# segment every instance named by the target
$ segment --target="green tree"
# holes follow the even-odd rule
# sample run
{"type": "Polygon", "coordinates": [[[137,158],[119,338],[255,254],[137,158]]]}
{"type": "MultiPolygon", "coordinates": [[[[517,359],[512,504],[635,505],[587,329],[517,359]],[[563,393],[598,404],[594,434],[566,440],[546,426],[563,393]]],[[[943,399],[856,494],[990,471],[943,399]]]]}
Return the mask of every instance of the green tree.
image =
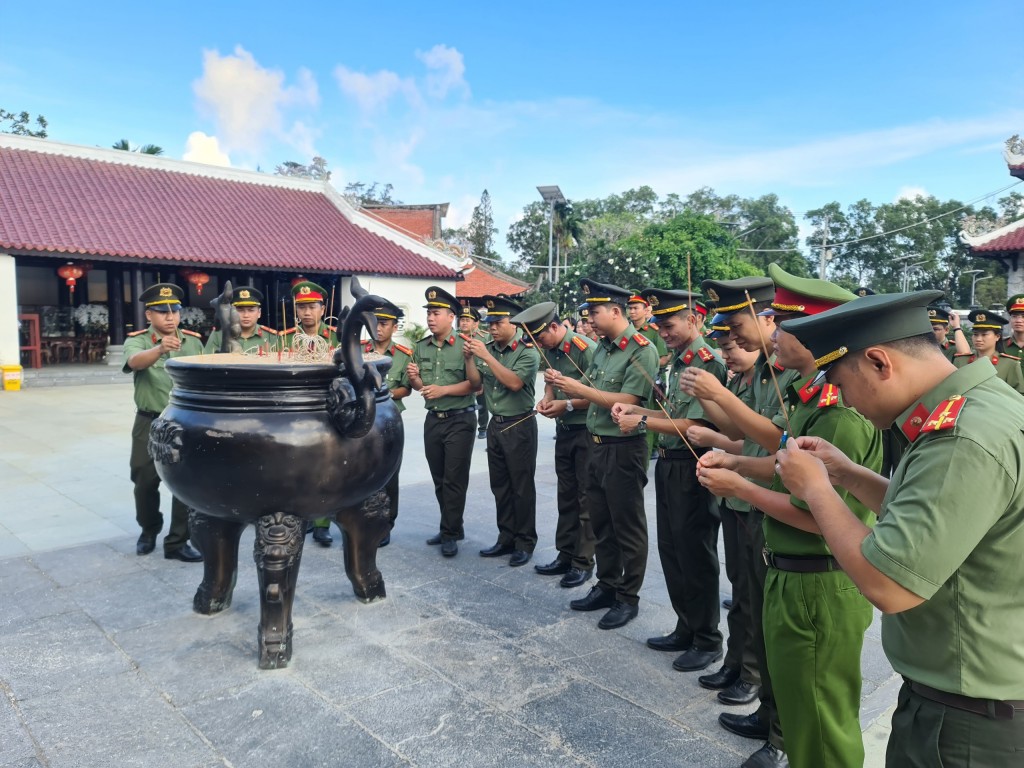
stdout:
{"type": "Polygon", "coordinates": [[[127,139],[121,139],[113,144],[112,148],[116,150],[128,151],[157,156],[162,155],[164,151],[163,148],[153,144],[148,144],[132,147],[127,139]]]}
{"type": "Polygon", "coordinates": [[[26,110],[16,114],[0,108],[0,132],[46,139],[48,123],[43,115],[37,115],[34,120],[26,110]],[[37,128],[31,128],[34,122],[37,128]]]}
{"type": "Polygon", "coordinates": [[[489,192],[485,189],[481,196],[480,202],[474,209],[467,229],[468,239],[473,251],[473,255],[492,260],[497,260],[498,256],[494,250],[494,239],[497,234],[498,230],[494,223],[491,202],[489,192]]]}
{"type": "Polygon", "coordinates": [[[383,184],[377,182],[367,185],[362,182],[353,182],[345,185],[344,196],[357,205],[401,205],[402,201],[393,198],[393,185],[389,183],[383,184]]]}

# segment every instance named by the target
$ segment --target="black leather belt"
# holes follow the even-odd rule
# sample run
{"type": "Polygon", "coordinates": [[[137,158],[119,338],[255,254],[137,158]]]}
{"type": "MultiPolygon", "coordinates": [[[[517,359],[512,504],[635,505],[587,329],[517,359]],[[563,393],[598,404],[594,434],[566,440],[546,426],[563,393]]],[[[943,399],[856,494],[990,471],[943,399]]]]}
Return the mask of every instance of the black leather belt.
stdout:
{"type": "Polygon", "coordinates": [[[440,419],[445,419],[455,415],[475,412],[477,408],[476,405],[460,409],[455,409],[444,411],[432,410],[428,413],[440,419]]]}
{"type": "Polygon", "coordinates": [[[1011,720],[1019,716],[1024,716],[1024,706],[1024,700],[1011,700],[1003,701],[975,698],[939,690],[904,677],[904,680],[911,690],[922,697],[947,706],[987,717],[994,720],[1011,720]]]}
{"type": "Polygon", "coordinates": [[[645,436],[641,434],[622,436],[606,436],[591,434],[591,439],[594,444],[608,444],[621,443],[638,440],[645,436]]]}
{"type": "Polygon", "coordinates": [[[659,447],[657,450],[659,458],[671,460],[682,459],[690,459],[696,461],[693,453],[686,449],[667,449],[659,447]]]}
{"type": "Polygon", "coordinates": [[[561,432],[572,432],[585,430],[587,426],[585,423],[575,424],[566,424],[556,423],[556,431],[561,432]]]}
{"type": "Polygon", "coordinates": [[[499,424],[524,420],[534,414],[534,410],[531,410],[517,415],[509,416],[492,415],[490,419],[499,424]]]}
{"type": "Polygon", "coordinates": [[[843,570],[833,556],[778,555],[763,547],[762,552],[763,560],[767,566],[781,571],[805,573],[813,573],[837,571],[843,570]]]}
{"type": "Polygon", "coordinates": [[[155,419],[159,417],[160,413],[149,411],[141,410],[137,410],[137,414],[138,414],[151,419],[155,419]]]}

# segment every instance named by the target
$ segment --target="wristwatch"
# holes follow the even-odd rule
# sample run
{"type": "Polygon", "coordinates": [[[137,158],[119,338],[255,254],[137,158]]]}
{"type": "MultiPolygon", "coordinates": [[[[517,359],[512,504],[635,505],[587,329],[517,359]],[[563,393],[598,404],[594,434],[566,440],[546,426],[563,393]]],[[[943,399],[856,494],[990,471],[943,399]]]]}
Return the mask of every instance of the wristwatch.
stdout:
{"type": "Polygon", "coordinates": [[[572,399],[567,399],[566,402],[566,412],[573,412],[575,409],[573,404],[572,399]]]}
{"type": "Polygon", "coordinates": [[[646,426],[647,424],[648,414],[642,415],[637,428],[640,432],[646,431],[646,426]]]}

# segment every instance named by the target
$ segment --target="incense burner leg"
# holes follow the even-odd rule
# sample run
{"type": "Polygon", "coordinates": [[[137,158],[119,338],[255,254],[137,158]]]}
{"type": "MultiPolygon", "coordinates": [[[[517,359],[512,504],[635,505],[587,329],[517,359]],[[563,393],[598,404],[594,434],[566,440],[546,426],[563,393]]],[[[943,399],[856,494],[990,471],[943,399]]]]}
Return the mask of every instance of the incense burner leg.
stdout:
{"type": "Polygon", "coordinates": [[[257,569],[260,589],[261,619],[258,631],[259,669],[285,668],[292,655],[292,608],[304,541],[305,519],[279,512],[259,518],[256,523],[256,536],[254,546],[254,559],[257,569]]]}
{"type": "Polygon", "coordinates": [[[189,516],[190,538],[203,555],[204,577],[194,596],[193,607],[195,612],[207,615],[218,613],[230,607],[237,576],[239,539],[246,523],[209,516],[194,509],[190,509],[189,516]]]}
{"type": "Polygon", "coordinates": [[[386,597],[384,580],[375,562],[380,542],[388,533],[390,528],[388,495],[382,490],[366,499],[360,506],[348,508],[337,515],[337,522],[342,531],[345,571],[353,587],[354,594],[363,602],[369,602],[386,597]]]}

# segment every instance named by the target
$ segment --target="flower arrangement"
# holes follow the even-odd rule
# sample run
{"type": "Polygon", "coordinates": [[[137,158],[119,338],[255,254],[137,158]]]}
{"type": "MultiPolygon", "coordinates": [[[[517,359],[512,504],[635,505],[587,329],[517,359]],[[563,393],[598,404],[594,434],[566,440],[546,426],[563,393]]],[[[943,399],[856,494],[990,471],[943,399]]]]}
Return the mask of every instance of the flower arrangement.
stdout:
{"type": "Polygon", "coordinates": [[[106,305],[98,304],[84,304],[75,308],[73,312],[74,321],[84,330],[86,335],[97,335],[104,334],[108,331],[109,321],[108,309],[106,305]]]}
{"type": "Polygon", "coordinates": [[[211,322],[204,311],[197,307],[183,307],[180,312],[181,320],[181,327],[186,329],[205,334],[210,331],[211,322]]]}

